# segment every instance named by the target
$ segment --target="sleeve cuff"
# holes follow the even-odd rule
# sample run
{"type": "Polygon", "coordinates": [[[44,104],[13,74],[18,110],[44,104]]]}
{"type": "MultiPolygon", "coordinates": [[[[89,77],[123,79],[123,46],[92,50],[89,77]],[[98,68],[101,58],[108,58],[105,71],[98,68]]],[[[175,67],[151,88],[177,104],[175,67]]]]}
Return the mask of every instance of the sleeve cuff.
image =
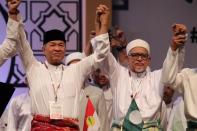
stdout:
{"type": "Polygon", "coordinates": [[[93,50],[95,50],[97,46],[96,45],[96,41],[104,41],[104,43],[109,43],[109,37],[108,33],[104,33],[106,34],[102,34],[95,37],[91,39],[91,43],[93,48],[93,50]]]}
{"type": "Polygon", "coordinates": [[[95,37],[94,39],[98,41],[100,40],[104,40],[105,42],[109,42],[109,37],[108,33],[104,33],[106,34],[102,34],[95,37]]]}
{"type": "Polygon", "coordinates": [[[171,47],[169,47],[168,52],[173,56],[174,56],[178,55],[179,51],[179,49],[178,49],[175,51],[172,50],[171,47]]]}

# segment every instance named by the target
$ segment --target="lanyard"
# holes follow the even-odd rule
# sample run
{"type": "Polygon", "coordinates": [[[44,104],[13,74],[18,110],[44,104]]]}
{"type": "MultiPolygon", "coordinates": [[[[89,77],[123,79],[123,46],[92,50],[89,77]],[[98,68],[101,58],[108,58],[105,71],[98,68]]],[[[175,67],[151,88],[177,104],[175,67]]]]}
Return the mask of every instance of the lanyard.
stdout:
{"type": "Polygon", "coordinates": [[[55,97],[55,102],[57,102],[57,97],[58,99],[57,94],[57,92],[60,87],[62,81],[64,68],[62,64],[62,68],[61,77],[59,84],[58,84],[56,89],[54,83],[54,82],[52,78],[52,76],[50,72],[46,63],[44,63],[47,70],[48,70],[52,84],[53,89],[55,97]]]}
{"type": "Polygon", "coordinates": [[[142,91],[142,89],[141,85],[145,78],[146,80],[147,78],[147,73],[145,73],[145,77],[144,78],[140,78],[141,79],[138,78],[136,79],[139,79],[139,81],[136,86],[136,80],[134,80],[134,79],[131,75],[130,73],[131,87],[132,92],[131,97],[134,98],[142,91]]]}
{"type": "Polygon", "coordinates": [[[140,79],[138,83],[137,84],[137,85],[133,82],[137,82],[135,80],[133,80],[133,79],[132,77],[131,86],[132,92],[131,97],[133,98],[137,97],[137,96],[142,90],[142,89],[141,85],[144,79],[146,79],[146,75],[145,78],[140,79]]]}

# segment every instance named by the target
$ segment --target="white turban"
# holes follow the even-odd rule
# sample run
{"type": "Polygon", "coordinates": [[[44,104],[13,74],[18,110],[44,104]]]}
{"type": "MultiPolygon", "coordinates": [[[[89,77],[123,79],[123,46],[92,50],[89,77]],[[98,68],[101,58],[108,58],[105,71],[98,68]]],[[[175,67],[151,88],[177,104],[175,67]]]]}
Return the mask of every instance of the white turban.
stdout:
{"type": "Polygon", "coordinates": [[[126,46],[127,55],[128,55],[130,50],[136,47],[141,47],[145,48],[148,52],[149,55],[150,53],[150,48],[149,44],[145,41],[140,39],[135,39],[137,40],[134,40],[128,43],[127,48],[126,46]]]}
{"type": "Polygon", "coordinates": [[[71,61],[76,60],[82,60],[85,56],[83,53],[79,52],[75,52],[70,54],[66,57],[65,64],[68,65],[71,61]]]}

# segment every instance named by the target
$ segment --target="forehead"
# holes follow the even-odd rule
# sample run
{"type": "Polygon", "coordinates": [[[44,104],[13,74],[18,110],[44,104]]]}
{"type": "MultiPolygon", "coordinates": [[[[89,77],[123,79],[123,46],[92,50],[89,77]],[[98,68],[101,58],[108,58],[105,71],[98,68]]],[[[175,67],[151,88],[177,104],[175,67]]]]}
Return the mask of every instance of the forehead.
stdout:
{"type": "Polygon", "coordinates": [[[47,43],[45,44],[65,44],[65,42],[61,40],[52,40],[54,41],[50,41],[47,43]]]}
{"type": "Polygon", "coordinates": [[[130,52],[135,53],[144,53],[148,54],[148,52],[146,48],[142,47],[135,47],[131,49],[130,52]]]}

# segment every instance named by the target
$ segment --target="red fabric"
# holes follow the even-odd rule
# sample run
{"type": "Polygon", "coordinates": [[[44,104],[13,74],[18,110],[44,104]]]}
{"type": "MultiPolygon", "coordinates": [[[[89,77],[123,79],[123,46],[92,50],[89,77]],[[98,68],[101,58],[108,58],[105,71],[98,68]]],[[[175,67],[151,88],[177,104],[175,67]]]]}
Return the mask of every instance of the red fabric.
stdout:
{"type": "Polygon", "coordinates": [[[87,103],[85,115],[84,124],[83,131],[87,131],[88,127],[87,123],[87,119],[89,116],[93,116],[93,115],[95,111],[94,107],[90,99],[88,97],[88,102],[87,103]]]}
{"type": "Polygon", "coordinates": [[[34,117],[32,121],[31,131],[79,131],[78,122],[78,120],[76,119],[71,118],[67,118],[60,120],[53,120],[48,117],[43,116],[39,115],[34,115],[34,117]]]}

